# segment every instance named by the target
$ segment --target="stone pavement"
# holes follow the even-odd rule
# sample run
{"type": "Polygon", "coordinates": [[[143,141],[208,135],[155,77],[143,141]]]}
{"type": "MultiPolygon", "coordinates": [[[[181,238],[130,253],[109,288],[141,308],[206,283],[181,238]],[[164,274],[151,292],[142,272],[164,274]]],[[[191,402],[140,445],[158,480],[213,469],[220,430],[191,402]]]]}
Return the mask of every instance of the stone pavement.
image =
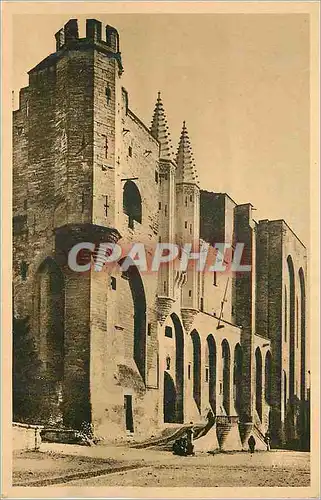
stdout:
{"type": "Polygon", "coordinates": [[[198,452],[195,457],[178,457],[169,452],[146,449],[137,449],[120,446],[101,445],[93,447],[48,443],[43,443],[39,453],[31,452],[14,456],[14,477],[15,485],[44,486],[53,484],[71,486],[201,486],[308,486],[310,479],[310,453],[275,450],[268,452],[257,452],[252,455],[247,452],[220,453],[213,455],[198,452]]]}

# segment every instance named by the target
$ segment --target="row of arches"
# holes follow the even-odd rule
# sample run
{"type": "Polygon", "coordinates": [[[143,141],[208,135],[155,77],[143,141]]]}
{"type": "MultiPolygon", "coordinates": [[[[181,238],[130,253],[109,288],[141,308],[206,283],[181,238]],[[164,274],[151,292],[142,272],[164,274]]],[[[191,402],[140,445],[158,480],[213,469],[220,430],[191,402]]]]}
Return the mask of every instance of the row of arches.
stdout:
{"type": "MultiPolygon", "coordinates": [[[[225,338],[218,346],[213,335],[209,334],[206,339],[205,346],[205,368],[202,364],[202,345],[199,333],[195,330],[191,331],[190,338],[192,349],[192,366],[188,365],[185,372],[184,365],[184,337],[180,321],[176,314],[172,314],[171,318],[174,326],[176,367],[174,375],[168,370],[164,370],[164,383],[163,402],[164,422],[172,422],[181,423],[184,419],[184,375],[191,380],[191,387],[192,396],[200,413],[202,409],[202,402],[210,406],[213,413],[217,413],[217,401],[219,395],[225,414],[230,415],[233,410],[232,402],[238,415],[241,416],[243,412],[242,404],[244,355],[241,345],[237,343],[232,354],[229,342],[225,338]],[[218,372],[218,355],[221,355],[221,373],[218,372]]],[[[256,394],[256,408],[261,421],[263,414],[263,397],[267,403],[271,404],[272,389],[271,378],[272,360],[270,350],[266,353],[264,364],[264,394],[263,390],[263,364],[261,350],[258,346],[255,352],[256,394]]]]}

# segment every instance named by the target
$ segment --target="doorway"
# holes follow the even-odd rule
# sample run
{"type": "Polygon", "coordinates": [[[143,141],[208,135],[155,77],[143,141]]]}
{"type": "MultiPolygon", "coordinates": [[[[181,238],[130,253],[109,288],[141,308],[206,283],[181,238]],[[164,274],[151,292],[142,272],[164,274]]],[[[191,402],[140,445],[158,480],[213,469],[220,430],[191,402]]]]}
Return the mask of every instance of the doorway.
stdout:
{"type": "Polygon", "coordinates": [[[124,403],[125,415],[126,431],[133,433],[134,432],[133,417],[132,395],[124,395],[124,403]]]}

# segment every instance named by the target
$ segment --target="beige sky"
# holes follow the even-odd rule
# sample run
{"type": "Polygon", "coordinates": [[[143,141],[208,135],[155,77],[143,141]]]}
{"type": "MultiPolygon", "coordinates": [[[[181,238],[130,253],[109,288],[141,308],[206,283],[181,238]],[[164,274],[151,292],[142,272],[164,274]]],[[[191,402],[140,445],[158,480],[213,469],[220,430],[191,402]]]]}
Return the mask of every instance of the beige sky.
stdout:
{"type": "MultiPolygon", "coordinates": [[[[284,218],[306,245],[309,238],[309,17],[304,14],[217,14],[155,15],[146,14],[106,15],[92,13],[86,17],[93,17],[118,28],[124,67],[123,84],[129,92],[129,106],[149,127],[158,90],[161,91],[175,149],[177,144],[183,120],[186,120],[193,148],[202,188],[219,192],[226,192],[238,203],[251,202],[257,210],[253,213],[256,220],[284,218]]],[[[75,12],[70,15],[26,15],[14,17],[13,52],[13,82],[15,91],[28,83],[26,72],[55,49],[54,33],[71,17],[79,18],[80,35],[84,36],[85,18],[75,12]]]]}

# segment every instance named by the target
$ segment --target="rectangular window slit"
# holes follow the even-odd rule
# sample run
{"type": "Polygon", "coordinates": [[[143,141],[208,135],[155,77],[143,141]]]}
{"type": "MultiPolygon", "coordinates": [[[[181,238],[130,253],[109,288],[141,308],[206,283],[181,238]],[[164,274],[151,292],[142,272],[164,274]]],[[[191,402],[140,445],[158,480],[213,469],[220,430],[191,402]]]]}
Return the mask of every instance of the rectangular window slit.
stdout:
{"type": "Polygon", "coordinates": [[[116,278],[112,276],[111,277],[111,288],[114,290],[116,290],[116,278]]]}
{"type": "Polygon", "coordinates": [[[172,328],[170,326],[166,326],[165,329],[165,336],[169,338],[172,338],[173,334],[172,336],[172,328]]]}

